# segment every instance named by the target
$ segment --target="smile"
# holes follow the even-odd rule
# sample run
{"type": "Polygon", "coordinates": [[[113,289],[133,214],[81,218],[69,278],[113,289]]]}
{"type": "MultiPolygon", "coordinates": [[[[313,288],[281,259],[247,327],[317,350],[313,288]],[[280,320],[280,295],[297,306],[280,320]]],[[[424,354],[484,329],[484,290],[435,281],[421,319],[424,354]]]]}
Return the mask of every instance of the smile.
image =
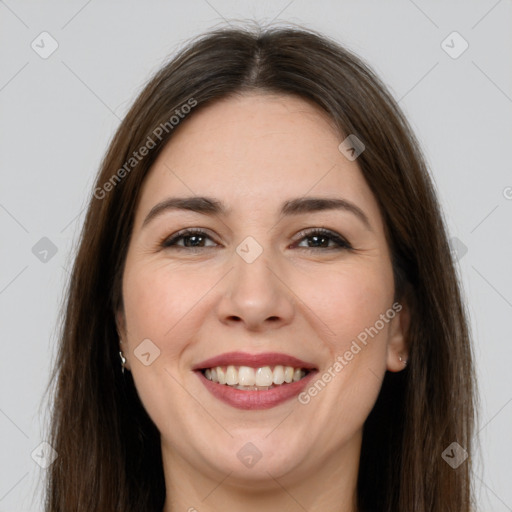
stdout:
{"type": "Polygon", "coordinates": [[[278,405],[298,395],[308,384],[318,371],[314,364],[288,354],[274,352],[270,353],[250,354],[246,352],[236,351],[218,355],[196,364],[192,369],[209,392],[217,399],[233,407],[246,410],[255,409],[267,409],[278,405]]]}
{"type": "Polygon", "coordinates": [[[273,367],[265,366],[257,368],[253,368],[248,366],[239,366],[229,365],[227,366],[219,366],[203,370],[203,374],[207,379],[220,384],[224,384],[242,390],[267,390],[277,386],[301,380],[310,371],[305,369],[288,366],[277,365],[273,367]]]}
{"type": "MultiPolygon", "coordinates": [[[[256,386],[242,387],[238,384],[234,385],[222,384],[218,382],[218,377],[217,368],[213,369],[197,370],[194,372],[209,392],[217,399],[234,408],[245,410],[257,410],[268,409],[279,405],[299,395],[308,385],[318,372],[317,370],[309,370],[306,374],[304,370],[297,369],[299,373],[294,373],[294,378],[298,378],[298,380],[293,379],[289,384],[285,381],[281,384],[272,384],[268,386],[256,386]],[[212,371],[215,371],[216,381],[212,380],[212,371]],[[209,378],[205,375],[209,370],[209,378]]],[[[285,367],[282,372],[289,375],[291,371],[286,368],[294,368],[290,367],[285,367]]],[[[231,375],[236,375],[232,370],[229,374],[226,368],[226,374],[231,375]]],[[[258,369],[250,368],[255,375],[258,369]]],[[[244,372],[243,367],[238,370],[238,375],[242,369],[242,376],[244,372]]],[[[278,377],[281,371],[278,367],[277,373],[278,377]]],[[[269,375],[268,370],[263,372],[263,374],[269,375]]]]}

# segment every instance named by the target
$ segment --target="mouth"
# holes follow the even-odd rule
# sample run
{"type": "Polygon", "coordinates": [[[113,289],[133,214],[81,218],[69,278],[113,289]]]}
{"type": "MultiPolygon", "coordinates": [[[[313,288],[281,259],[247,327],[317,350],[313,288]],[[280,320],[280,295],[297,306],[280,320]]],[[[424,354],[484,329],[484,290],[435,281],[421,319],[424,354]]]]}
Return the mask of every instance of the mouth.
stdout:
{"type": "Polygon", "coordinates": [[[229,366],[218,366],[199,370],[205,378],[213,382],[231,387],[235,389],[247,391],[263,391],[294,382],[298,382],[313,370],[297,367],[279,365],[258,367],[227,365],[229,366]]]}
{"type": "Polygon", "coordinates": [[[232,352],[203,361],[193,368],[203,384],[214,397],[233,407],[241,409],[267,409],[280,404],[292,398],[301,392],[318,372],[314,365],[286,354],[269,353],[253,355],[241,352],[232,352]]]}

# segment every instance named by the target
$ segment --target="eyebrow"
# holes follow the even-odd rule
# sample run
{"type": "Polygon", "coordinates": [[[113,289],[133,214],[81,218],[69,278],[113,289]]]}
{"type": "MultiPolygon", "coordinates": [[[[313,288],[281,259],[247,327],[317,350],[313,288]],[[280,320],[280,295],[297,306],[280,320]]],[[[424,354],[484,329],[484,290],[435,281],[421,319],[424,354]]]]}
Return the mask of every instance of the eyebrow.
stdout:
{"type": "MultiPolygon", "coordinates": [[[[367,216],[359,207],[351,202],[341,198],[307,197],[286,200],[282,206],[280,215],[284,216],[297,215],[332,210],[340,210],[349,212],[355,215],[365,225],[368,230],[373,231],[367,216]]],[[[222,201],[210,197],[198,196],[180,198],[174,197],[168,198],[154,206],[150,211],[143,222],[142,227],[146,226],[150,221],[165,212],[175,210],[181,210],[190,211],[209,216],[228,216],[232,210],[227,208],[222,201]]]]}

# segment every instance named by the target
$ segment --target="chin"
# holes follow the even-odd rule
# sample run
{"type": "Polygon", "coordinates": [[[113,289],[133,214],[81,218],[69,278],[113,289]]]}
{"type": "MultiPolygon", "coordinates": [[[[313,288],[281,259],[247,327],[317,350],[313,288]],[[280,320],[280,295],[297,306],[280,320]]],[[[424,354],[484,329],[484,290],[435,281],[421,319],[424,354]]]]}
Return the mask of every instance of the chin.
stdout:
{"type": "Polygon", "coordinates": [[[235,440],[231,440],[232,448],[227,448],[210,463],[218,467],[219,472],[225,475],[231,473],[229,482],[236,482],[240,485],[268,485],[269,480],[281,477],[294,472],[300,468],[304,471],[305,448],[303,443],[295,442],[284,430],[281,436],[275,436],[272,440],[272,429],[267,429],[256,434],[237,435],[235,440]]]}

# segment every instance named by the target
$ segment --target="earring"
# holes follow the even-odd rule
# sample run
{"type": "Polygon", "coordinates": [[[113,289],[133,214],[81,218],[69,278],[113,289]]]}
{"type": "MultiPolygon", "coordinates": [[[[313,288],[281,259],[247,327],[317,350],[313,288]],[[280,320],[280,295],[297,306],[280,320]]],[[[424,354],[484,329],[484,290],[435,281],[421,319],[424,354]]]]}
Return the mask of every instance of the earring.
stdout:
{"type": "Polygon", "coordinates": [[[407,361],[406,359],[402,359],[402,358],[403,357],[399,356],[400,363],[401,361],[404,365],[404,367],[407,366],[407,361]]]}
{"type": "Polygon", "coordinates": [[[122,372],[124,375],[125,369],[126,358],[123,355],[122,351],[120,351],[119,353],[121,360],[122,372]]]}

